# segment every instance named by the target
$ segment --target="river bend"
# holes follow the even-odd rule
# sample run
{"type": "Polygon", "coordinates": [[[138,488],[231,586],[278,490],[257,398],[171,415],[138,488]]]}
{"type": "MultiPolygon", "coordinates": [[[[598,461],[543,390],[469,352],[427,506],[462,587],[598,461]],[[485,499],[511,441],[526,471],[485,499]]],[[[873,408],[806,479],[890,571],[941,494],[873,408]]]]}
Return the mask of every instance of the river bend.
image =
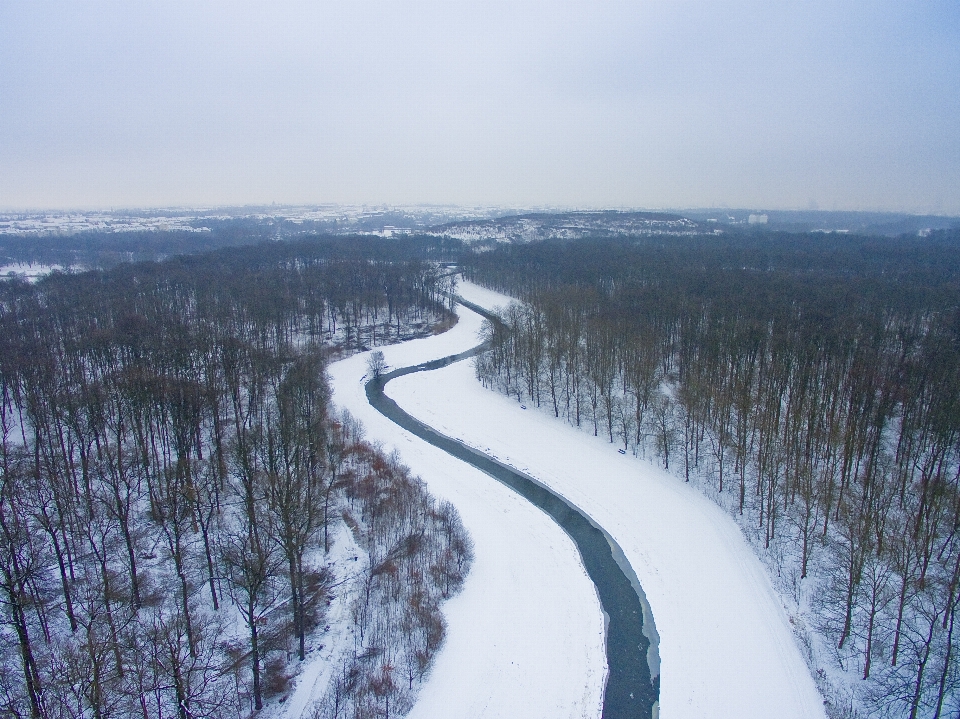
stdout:
{"type": "MultiPolygon", "coordinates": [[[[366,382],[365,391],[371,405],[390,420],[428,443],[469,464],[509,487],[546,513],[568,534],[578,549],[586,571],[596,589],[606,619],[606,651],[608,671],[603,700],[602,716],[606,719],[647,718],[655,715],[658,694],[659,675],[652,678],[648,657],[650,628],[644,633],[644,617],[651,619],[642,590],[623,553],[612,537],[577,507],[530,476],[435,430],[411,416],[384,393],[384,387],[391,379],[413,373],[435,370],[472,357],[486,349],[482,344],[464,352],[417,365],[397,369],[366,382]]],[[[459,303],[492,320],[487,310],[461,299],[459,303]]]]}

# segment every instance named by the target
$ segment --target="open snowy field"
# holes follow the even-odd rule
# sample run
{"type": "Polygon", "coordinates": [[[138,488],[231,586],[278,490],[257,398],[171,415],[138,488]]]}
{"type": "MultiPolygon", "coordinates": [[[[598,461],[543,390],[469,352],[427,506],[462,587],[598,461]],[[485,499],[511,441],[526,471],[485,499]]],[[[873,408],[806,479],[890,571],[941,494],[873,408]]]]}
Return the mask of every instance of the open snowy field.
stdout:
{"type": "MultiPolygon", "coordinates": [[[[364,422],[368,439],[382,443],[385,451],[398,450],[404,463],[425,480],[434,496],[453,501],[474,541],[476,558],[462,593],[441,608],[448,622],[447,638],[410,718],[489,717],[544,719],[599,717],[606,669],[603,617],[594,587],[587,576],[572,541],[547,516],[498,482],[405,432],[368,405],[362,380],[366,372],[367,353],[340,361],[329,368],[336,402],[364,422]]],[[[390,367],[411,365],[462,351],[475,345],[481,319],[471,311],[461,310],[459,324],[443,335],[381,348],[390,367]]],[[[306,672],[300,681],[323,680],[323,674],[306,672]]],[[[425,382],[435,381],[436,372],[421,376],[425,382]]]]}
{"type": "MultiPolygon", "coordinates": [[[[637,574],[651,605],[660,639],[661,677],[660,711],[663,719],[824,717],[822,701],[794,640],[787,615],[761,565],[734,522],[723,511],[692,488],[649,463],[618,454],[614,446],[538,411],[524,410],[514,401],[483,388],[475,379],[469,361],[436,371],[399,377],[387,386],[386,393],[408,412],[442,432],[462,440],[538,478],[588,513],[620,543],[637,574]]],[[[570,648],[572,653],[557,653],[531,679],[530,694],[541,693],[532,682],[544,682],[543,675],[581,666],[581,649],[570,648]]],[[[426,700],[446,691],[446,662],[458,656],[459,646],[454,642],[441,655],[436,675],[423,695],[426,700]]],[[[466,299],[491,308],[510,299],[463,282],[461,293],[466,299]]],[[[451,639],[460,632],[459,623],[485,622],[485,618],[463,616],[464,602],[450,609],[451,639]]],[[[429,713],[434,705],[418,706],[417,716],[471,716],[470,711],[452,711],[452,703],[445,712],[429,713]]],[[[475,528],[476,509],[466,506],[461,508],[480,544],[487,528],[475,528]]],[[[474,314],[462,308],[460,332],[472,325],[474,314]]],[[[563,594],[575,603],[575,576],[563,594]]],[[[500,686],[485,686],[492,700],[499,700],[500,686]]],[[[498,580],[478,573],[473,582],[498,580]]],[[[528,577],[542,568],[530,564],[528,577]]],[[[379,430],[371,423],[370,434],[377,437],[379,430]]],[[[522,716],[497,710],[497,716],[522,716]]],[[[572,709],[554,716],[575,714],[572,709]]]]}
{"type": "Polygon", "coordinates": [[[0,266],[0,280],[14,277],[18,277],[32,283],[56,270],[63,270],[68,269],[60,265],[45,265],[37,263],[13,263],[0,266]]]}

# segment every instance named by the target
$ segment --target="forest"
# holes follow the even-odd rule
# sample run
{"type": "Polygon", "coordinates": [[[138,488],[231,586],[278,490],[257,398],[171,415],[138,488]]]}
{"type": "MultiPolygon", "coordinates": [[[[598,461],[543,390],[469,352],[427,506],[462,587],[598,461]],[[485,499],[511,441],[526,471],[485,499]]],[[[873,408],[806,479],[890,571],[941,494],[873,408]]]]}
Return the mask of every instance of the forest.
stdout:
{"type": "Polygon", "coordinates": [[[680,480],[694,483],[735,517],[764,560],[782,594],[802,610],[796,632],[832,716],[946,717],[960,712],[959,628],[955,624],[960,592],[960,231],[888,238],[760,231],[684,238],[600,239],[507,245],[463,257],[464,277],[522,300],[501,311],[502,323],[486,325],[491,351],[475,358],[477,378],[484,384],[604,438],[622,452],[653,458],[680,480]]]}
{"type": "Polygon", "coordinates": [[[335,357],[442,330],[455,321],[447,296],[451,283],[430,256],[431,246],[369,239],[270,243],[74,274],[55,273],[33,285],[14,279],[0,284],[0,715],[36,719],[241,717],[288,696],[291,677],[310,651],[322,651],[334,608],[348,618],[349,645],[333,666],[327,696],[313,709],[316,717],[389,717],[407,712],[445,634],[440,604],[459,590],[472,560],[472,543],[452,505],[437,502],[400,462],[364,440],[362,426],[333,406],[324,367],[335,357]]]}
{"type": "MultiPolygon", "coordinates": [[[[111,231],[89,230],[68,234],[17,234],[0,232],[0,264],[31,263],[88,269],[108,269],[122,263],[162,260],[169,257],[208,252],[228,247],[241,247],[279,241],[295,244],[306,242],[335,243],[342,254],[356,244],[364,253],[371,246],[370,230],[382,228],[393,216],[383,214],[359,223],[357,228],[317,227],[318,223],[297,223],[269,217],[238,217],[227,219],[204,218],[202,222],[191,220],[195,231],[174,229],[158,231],[136,230],[111,231]]],[[[422,256],[426,253],[437,259],[458,249],[460,243],[454,239],[417,236],[398,238],[391,247],[379,242],[375,253],[403,253],[422,256]]],[[[393,219],[400,223],[402,215],[393,219]]]]}

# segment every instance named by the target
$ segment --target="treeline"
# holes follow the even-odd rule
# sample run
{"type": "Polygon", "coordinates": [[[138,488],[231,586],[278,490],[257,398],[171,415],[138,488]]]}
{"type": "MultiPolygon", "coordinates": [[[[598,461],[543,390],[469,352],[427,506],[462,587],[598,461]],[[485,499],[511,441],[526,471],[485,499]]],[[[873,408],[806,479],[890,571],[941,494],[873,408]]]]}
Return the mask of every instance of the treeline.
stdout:
{"type": "MultiPolygon", "coordinates": [[[[338,236],[322,231],[309,231],[302,225],[271,218],[262,219],[246,218],[215,220],[207,218],[201,222],[206,231],[176,230],[85,231],[66,235],[0,234],[0,264],[27,263],[106,269],[125,263],[161,260],[178,255],[206,253],[224,248],[246,248],[268,241],[290,242],[301,246],[321,244],[339,247],[340,253],[353,244],[381,253],[412,255],[442,261],[452,259],[460,249],[460,243],[455,240],[423,236],[406,236],[395,238],[391,248],[371,236],[338,236]]],[[[384,220],[378,217],[381,228],[384,220]]]]}
{"type": "Polygon", "coordinates": [[[284,694],[294,661],[303,658],[334,597],[352,602],[355,641],[334,683],[331,716],[388,716],[406,708],[443,637],[440,601],[458,589],[471,561],[471,545],[452,506],[436,504],[418,479],[363,440],[357,423],[332,411],[325,371],[328,355],[427,333],[452,317],[442,293],[450,287],[435,266],[384,242],[361,247],[333,243],[272,244],[77,275],[54,275],[34,285],[13,281],[0,284],[0,711],[9,717],[64,718],[242,716],[263,706],[265,696],[284,694]]]}
{"type": "Polygon", "coordinates": [[[87,230],[72,234],[0,234],[0,259],[3,264],[17,262],[69,266],[77,265],[90,268],[107,268],[123,263],[160,259],[175,255],[208,252],[219,248],[257,244],[274,238],[278,230],[269,223],[238,219],[211,223],[208,231],[173,230],[155,231],[138,230],[116,231],[87,230]]]}
{"type": "Polygon", "coordinates": [[[592,242],[504,247],[466,260],[468,278],[524,299],[503,312],[505,327],[488,326],[494,349],[476,360],[478,378],[499,390],[530,401],[635,453],[654,452],[666,468],[698,482],[738,517],[778,575],[781,586],[812,614],[818,637],[811,638],[811,663],[821,663],[817,678],[839,716],[847,689],[868,712],[906,718],[955,716],[960,706],[957,613],[960,591],[960,232],[902,239],[755,234],[739,238],[630,243],[592,242]]]}

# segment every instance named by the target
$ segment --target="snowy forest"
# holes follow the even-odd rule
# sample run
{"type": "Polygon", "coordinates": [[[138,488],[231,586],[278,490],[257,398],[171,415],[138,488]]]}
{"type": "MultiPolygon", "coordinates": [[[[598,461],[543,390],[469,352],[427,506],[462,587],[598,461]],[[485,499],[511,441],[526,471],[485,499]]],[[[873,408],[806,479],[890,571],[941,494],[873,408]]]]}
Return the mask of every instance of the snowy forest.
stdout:
{"type": "Polygon", "coordinates": [[[477,378],[485,384],[608,440],[622,452],[655,458],[682,481],[693,482],[735,516],[774,576],[780,591],[801,609],[807,625],[795,628],[832,716],[954,717],[960,707],[959,627],[954,627],[960,592],[960,233],[945,230],[925,237],[871,238],[840,235],[763,233],[670,239],[589,240],[508,245],[464,257],[465,278],[522,299],[501,312],[503,322],[486,325],[491,351],[475,358],[477,378]]]}
{"type": "Polygon", "coordinates": [[[0,715],[35,719],[245,717],[271,700],[283,701],[300,659],[322,647],[338,601],[353,637],[333,668],[327,696],[313,709],[317,717],[389,717],[406,712],[445,635],[440,603],[458,591],[470,566],[473,547],[453,506],[435,501],[400,462],[364,440],[360,424],[332,406],[325,368],[331,358],[443,330],[455,320],[445,293],[451,285],[422,247],[357,239],[267,244],[69,275],[56,273],[32,285],[13,279],[0,287],[0,715]]]}

